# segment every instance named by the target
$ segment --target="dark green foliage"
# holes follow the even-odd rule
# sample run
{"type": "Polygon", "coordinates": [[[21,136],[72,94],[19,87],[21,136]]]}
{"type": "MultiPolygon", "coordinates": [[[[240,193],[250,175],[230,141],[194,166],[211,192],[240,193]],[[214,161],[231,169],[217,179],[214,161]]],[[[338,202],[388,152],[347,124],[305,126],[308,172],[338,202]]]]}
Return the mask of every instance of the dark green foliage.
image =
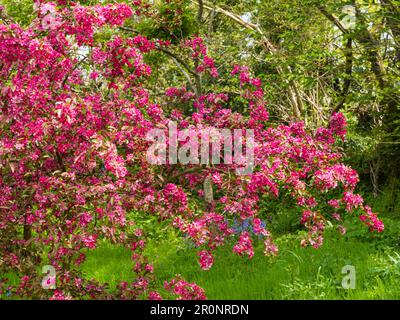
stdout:
{"type": "Polygon", "coordinates": [[[169,0],[167,1],[163,1],[157,2],[152,13],[148,18],[142,19],[139,23],[135,24],[135,28],[142,34],[151,39],[158,39],[171,41],[173,43],[177,43],[181,40],[194,34],[196,30],[196,21],[195,14],[190,5],[191,2],[187,0],[169,0]]]}

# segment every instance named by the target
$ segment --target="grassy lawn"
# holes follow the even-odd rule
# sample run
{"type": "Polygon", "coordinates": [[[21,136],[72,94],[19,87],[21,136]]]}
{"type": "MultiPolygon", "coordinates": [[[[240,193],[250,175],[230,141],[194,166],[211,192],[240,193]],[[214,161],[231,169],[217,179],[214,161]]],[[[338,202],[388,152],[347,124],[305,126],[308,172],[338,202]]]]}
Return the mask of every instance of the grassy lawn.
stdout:
{"type": "MultiPolygon", "coordinates": [[[[157,231],[152,223],[148,223],[147,231],[152,235],[152,241],[146,246],[146,254],[154,266],[159,289],[165,280],[169,280],[179,274],[187,281],[196,283],[205,289],[208,299],[400,299],[400,221],[396,211],[381,215],[386,227],[382,234],[371,233],[354,218],[344,222],[348,233],[343,237],[333,229],[327,229],[323,246],[317,250],[311,247],[303,248],[299,245],[304,232],[291,230],[290,224],[282,214],[275,227],[271,229],[280,251],[278,257],[264,257],[262,243],[255,243],[255,254],[252,260],[232,254],[233,242],[217,249],[214,255],[215,263],[209,271],[202,271],[197,261],[197,249],[190,243],[177,236],[174,230],[165,226],[157,231]],[[354,266],[356,273],[356,289],[343,289],[342,284],[343,277],[342,268],[347,265],[354,266]]],[[[82,266],[82,270],[87,278],[94,278],[103,283],[107,282],[112,290],[120,281],[132,281],[135,275],[132,271],[131,252],[127,249],[102,241],[95,250],[87,251],[87,259],[82,266]]],[[[9,282],[17,284],[18,279],[14,274],[8,273],[9,282]]],[[[2,295],[2,299],[10,298],[2,295]]]]}
{"type": "MultiPolygon", "coordinates": [[[[256,253],[253,259],[241,258],[231,253],[233,243],[220,248],[216,252],[214,266],[208,271],[201,270],[197,262],[196,249],[176,239],[157,240],[149,244],[147,254],[155,266],[156,275],[160,282],[170,279],[180,273],[186,280],[195,282],[205,289],[208,299],[400,299],[400,260],[399,236],[399,224],[397,220],[386,219],[385,237],[372,237],[360,229],[349,229],[348,235],[342,237],[332,230],[328,230],[323,247],[317,249],[299,247],[300,235],[282,235],[276,240],[280,250],[279,256],[275,258],[265,257],[262,252],[261,243],[256,246],[256,253]],[[344,276],[341,269],[346,265],[353,265],[356,271],[356,289],[343,289],[341,284],[344,276]]],[[[88,277],[93,277],[99,280],[108,282],[113,286],[118,281],[132,280],[130,252],[122,248],[117,248],[105,243],[90,253],[83,267],[88,277]]]]}

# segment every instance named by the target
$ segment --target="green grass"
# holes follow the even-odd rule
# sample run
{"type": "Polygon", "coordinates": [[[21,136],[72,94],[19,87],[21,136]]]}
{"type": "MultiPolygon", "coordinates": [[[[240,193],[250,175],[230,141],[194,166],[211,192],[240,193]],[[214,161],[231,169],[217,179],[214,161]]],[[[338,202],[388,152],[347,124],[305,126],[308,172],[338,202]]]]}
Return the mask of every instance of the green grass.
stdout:
{"type": "MultiPolygon", "coordinates": [[[[262,243],[255,244],[255,257],[251,260],[232,254],[233,242],[217,249],[214,255],[216,261],[210,271],[201,270],[197,261],[197,249],[177,236],[174,230],[163,225],[162,228],[154,228],[152,221],[136,222],[144,227],[152,240],[148,243],[145,253],[154,265],[158,288],[162,287],[165,280],[170,280],[180,273],[188,282],[195,282],[206,290],[208,299],[400,299],[400,218],[391,210],[382,215],[386,230],[380,234],[370,232],[362,225],[357,217],[349,217],[345,224],[348,231],[345,236],[341,236],[333,229],[327,230],[323,246],[318,249],[300,247],[300,240],[304,234],[292,222],[291,212],[286,213],[282,210],[272,229],[280,251],[278,257],[264,257],[262,243]],[[341,283],[344,276],[341,271],[345,265],[353,265],[356,271],[356,289],[342,289],[341,283]]],[[[85,277],[109,284],[111,291],[120,281],[133,281],[135,276],[132,270],[131,252],[127,249],[103,241],[97,249],[88,251],[87,259],[82,266],[85,277]]],[[[17,284],[18,280],[14,274],[7,274],[11,284],[17,284]]]]}
{"type": "Polygon", "coordinates": [[[86,274],[87,278],[95,279],[102,283],[108,283],[112,289],[120,282],[133,280],[134,276],[132,269],[131,254],[129,250],[120,246],[116,246],[105,242],[93,251],[88,251],[88,257],[82,267],[83,270],[86,274]]]}
{"type": "MultiPolygon", "coordinates": [[[[373,239],[356,230],[349,230],[349,236],[341,237],[329,229],[323,246],[319,249],[309,248],[301,248],[299,244],[300,235],[287,235],[279,237],[276,241],[280,249],[279,257],[274,258],[264,257],[261,244],[257,245],[255,257],[251,260],[232,255],[232,243],[216,250],[214,266],[208,271],[201,270],[197,262],[196,250],[180,242],[168,240],[150,243],[146,253],[155,266],[155,272],[160,285],[178,274],[182,275],[187,281],[195,282],[206,290],[208,299],[400,299],[400,258],[397,254],[399,247],[386,245],[390,242],[385,238],[373,239]],[[343,289],[341,283],[344,275],[340,272],[345,265],[353,265],[356,269],[356,289],[343,289]]],[[[130,252],[122,248],[116,248],[105,243],[97,249],[91,252],[83,267],[88,277],[112,283],[132,280],[130,252]]],[[[391,225],[399,231],[397,221],[391,225]]]]}

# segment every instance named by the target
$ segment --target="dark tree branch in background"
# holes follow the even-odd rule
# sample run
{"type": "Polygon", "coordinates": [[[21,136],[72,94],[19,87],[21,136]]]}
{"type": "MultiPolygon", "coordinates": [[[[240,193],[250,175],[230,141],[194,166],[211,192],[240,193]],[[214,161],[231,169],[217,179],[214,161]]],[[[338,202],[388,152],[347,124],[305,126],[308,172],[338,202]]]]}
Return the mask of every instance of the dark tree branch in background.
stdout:
{"type": "Polygon", "coordinates": [[[380,44],[378,42],[368,29],[367,25],[368,25],[360,11],[360,10],[356,5],[356,12],[357,24],[359,21],[360,30],[357,34],[357,39],[360,43],[364,45],[367,53],[368,59],[371,65],[371,69],[375,75],[378,81],[380,88],[382,89],[386,86],[385,79],[385,70],[379,52],[379,48],[380,44]]]}
{"type": "Polygon", "coordinates": [[[190,67],[190,66],[179,57],[175,54],[168,50],[160,47],[158,47],[158,50],[173,58],[178,62],[191,74],[195,76],[197,75],[190,67]]]}
{"type": "Polygon", "coordinates": [[[392,1],[388,0],[381,0],[380,2],[382,6],[386,12],[386,22],[388,26],[392,33],[393,39],[396,45],[396,64],[395,64],[400,71],[400,11],[399,7],[393,4],[392,1]]]}
{"type": "Polygon", "coordinates": [[[342,35],[348,35],[348,39],[347,39],[345,47],[343,50],[346,59],[345,64],[345,77],[342,90],[340,96],[340,100],[333,109],[332,112],[337,112],[343,107],[350,89],[352,72],[353,60],[352,43],[352,39],[349,35],[351,34],[334,15],[328,12],[324,6],[318,6],[318,10],[330,21],[344,34],[342,35]]]}
{"type": "MultiPolygon", "coordinates": [[[[368,12],[363,12],[355,0],[352,4],[355,8],[356,28],[354,32],[350,32],[344,28],[338,20],[323,7],[318,8],[321,13],[338,28],[345,35],[353,37],[353,42],[361,44],[363,51],[362,56],[366,58],[370,66],[370,70],[377,82],[376,90],[379,94],[378,102],[381,107],[379,116],[381,129],[383,134],[383,138],[378,140],[376,150],[379,150],[378,155],[378,159],[385,148],[390,154],[391,160],[386,167],[388,177],[396,177],[399,173],[398,159],[399,149],[391,148],[390,150],[386,148],[385,144],[397,143],[397,133],[400,116],[398,109],[399,101],[399,94],[395,84],[395,78],[390,73],[390,69],[399,69],[398,65],[394,64],[386,64],[384,58],[382,57],[381,50],[384,45],[381,39],[382,35],[382,30],[377,32],[375,28],[370,28],[370,24],[375,22],[377,25],[382,22],[370,21],[368,12]]],[[[392,46],[395,50],[396,57],[400,58],[399,37],[400,28],[398,19],[399,11],[391,0],[382,0],[380,3],[383,9],[383,14],[384,20],[392,34],[394,40],[392,46]]],[[[336,107],[337,110],[342,107],[343,95],[349,91],[349,80],[345,81],[342,93],[342,99],[336,107]]],[[[346,58],[346,79],[350,74],[350,54],[346,58]]],[[[376,184],[379,177],[378,173],[374,171],[373,173],[376,177],[376,184]]],[[[348,50],[349,44],[347,44],[345,54],[348,50]]],[[[372,115],[372,122],[376,118],[372,115]]]]}
{"type": "MultiPolygon", "coordinates": [[[[381,88],[385,87],[384,76],[385,72],[380,56],[379,58],[378,45],[379,45],[376,40],[367,28],[365,20],[358,7],[354,3],[356,10],[356,16],[357,22],[360,27],[358,32],[354,34],[355,40],[356,40],[363,45],[367,53],[368,59],[371,65],[371,69],[375,75],[378,81],[381,88]]],[[[318,8],[320,12],[340,30],[341,30],[343,34],[348,34],[349,32],[340,22],[335,16],[327,11],[325,7],[319,6],[318,8]]]]}
{"type": "Polygon", "coordinates": [[[73,68],[70,73],[66,75],[62,83],[62,85],[63,87],[66,83],[69,77],[82,63],[86,61],[88,57],[86,56],[80,60],[73,68]]]}
{"type": "Polygon", "coordinates": [[[202,23],[203,17],[203,9],[204,7],[203,0],[198,0],[198,17],[197,17],[199,25],[202,23]]]}
{"type": "Polygon", "coordinates": [[[138,34],[141,33],[137,30],[129,27],[121,26],[117,28],[121,29],[119,30],[127,31],[138,34]]]}
{"type": "Polygon", "coordinates": [[[189,74],[188,73],[176,59],[175,57],[171,57],[171,58],[182,73],[184,75],[193,91],[194,92],[196,93],[197,90],[196,89],[195,85],[194,85],[192,80],[189,74]]]}
{"type": "Polygon", "coordinates": [[[352,43],[353,39],[349,37],[346,42],[346,45],[344,51],[343,49],[346,60],[345,65],[345,77],[343,86],[340,99],[339,101],[333,110],[333,112],[338,112],[343,107],[346,100],[347,95],[348,95],[352,80],[353,57],[352,43]]]}
{"type": "Polygon", "coordinates": [[[321,6],[318,6],[318,10],[330,21],[343,33],[345,34],[349,32],[334,15],[328,12],[325,7],[321,6]]]}
{"type": "Polygon", "coordinates": [[[183,68],[179,68],[187,79],[190,85],[198,98],[201,94],[201,80],[199,74],[192,70],[188,64],[175,54],[168,50],[160,47],[158,45],[157,49],[162,52],[169,56],[173,59],[176,64],[180,64],[183,68]],[[193,86],[193,83],[189,75],[189,74],[193,75],[195,79],[195,83],[193,86]],[[184,71],[186,70],[187,72],[184,71]]]}
{"type": "Polygon", "coordinates": [[[339,111],[344,105],[347,94],[348,95],[351,83],[353,59],[352,40],[351,34],[360,43],[364,46],[369,61],[371,65],[371,69],[378,81],[380,88],[385,87],[384,76],[385,72],[378,50],[378,44],[371,33],[367,29],[364,19],[354,1],[353,5],[356,7],[356,18],[359,26],[361,26],[360,31],[354,33],[350,33],[333,14],[329,13],[324,6],[319,6],[318,10],[342,32],[343,34],[348,36],[347,42],[344,50],[344,54],[346,59],[345,76],[341,97],[339,102],[333,110],[333,112],[339,111]]]}

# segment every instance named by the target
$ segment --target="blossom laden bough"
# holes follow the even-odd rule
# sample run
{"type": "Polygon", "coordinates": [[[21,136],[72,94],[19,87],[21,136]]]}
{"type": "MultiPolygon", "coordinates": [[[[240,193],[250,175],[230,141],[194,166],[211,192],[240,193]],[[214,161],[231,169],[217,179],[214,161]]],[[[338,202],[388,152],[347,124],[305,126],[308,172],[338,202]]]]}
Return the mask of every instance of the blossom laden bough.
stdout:
{"type": "MultiPolygon", "coordinates": [[[[145,253],[148,236],[129,216],[130,212],[157,217],[157,221],[168,221],[197,246],[200,267],[208,271],[218,257],[213,250],[235,238],[233,253],[250,258],[255,254],[253,246],[256,239],[263,240],[266,255],[275,255],[279,253],[260,209],[264,199],[285,196],[300,209],[298,218],[309,232],[301,245],[322,246],[325,227],[329,220],[343,233],[341,221],[345,214],[357,214],[371,231],[383,232],[384,225],[355,191],[358,180],[356,172],[342,163],[342,155],[335,146],[336,142],[345,140],[346,124],[343,114],[334,113],[328,125],[311,133],[301,121],[275,126],[268,123],[268,113],[262,82],[244,66],[234,66],[231,75],[218,72],[203,39],[199,37],[189,38],[175,45],[197,66],[193,74],[213,77],[235,77],[241,97],[248,104],[248,113],[238,113],[229,108],[229,94],[221,92],[194,92],[182,87],[167,87],[163,96],[156,99],[146,87],[152,68],[145,56],[160,48],[173,46],[168,42],[120,32],[119,26],[141,12],[141,2],[136,0],[132,7],[124,3],[90,6],[83,6],[75,1],[35,1],[36,17],[26,29],[15,23],[0,24],[0,171],[0,274],[15,272],[20,280],[16,286],[10,286],[5,279],[0,278],[0,295],[3,291],[22,297],[61,299],[103,298],[108,299],[162,299],[155,277],[154,267],[145,253]],[[236,174],[243,164],[231,161],[211,165],[168,163],[161,165],[149,163],[146,156],[151,143],[145,137],[155,128],[167,131],[171,121],[176,122],[179,130],[190,128],[197,130],[210,127],[218,129],[237,128],[254,131],[254,170],[244,175],[236,174]],[[120,283],[112,294],[104,283],[84,278],[80,269],[88,251],[96,248],[104,240],[130,248],[134,281],[120,283]],[[55,290],[45,290],[35,268],[43,264],[54,266],[57,276],[55,290]],[[250,222],[252,231],[244,230],[235,235],[233,223],[234,219],[250,222]],[[115,33],[108,39],[100,42],[94,35],[106,27],[115,33]],[[213,198],[204,193],[204,182],[207,178],[212,184],[213,198]],[[187,105],[195,111],[190,114],[184,114],[178,105],[187,105]]],[[[165,282],[165,289],[177,299],[206,299],[203,288],[178,277],[165,282]]],[[[217,135],[212,139],[223,139],[223,135],[217,135]]]]}

